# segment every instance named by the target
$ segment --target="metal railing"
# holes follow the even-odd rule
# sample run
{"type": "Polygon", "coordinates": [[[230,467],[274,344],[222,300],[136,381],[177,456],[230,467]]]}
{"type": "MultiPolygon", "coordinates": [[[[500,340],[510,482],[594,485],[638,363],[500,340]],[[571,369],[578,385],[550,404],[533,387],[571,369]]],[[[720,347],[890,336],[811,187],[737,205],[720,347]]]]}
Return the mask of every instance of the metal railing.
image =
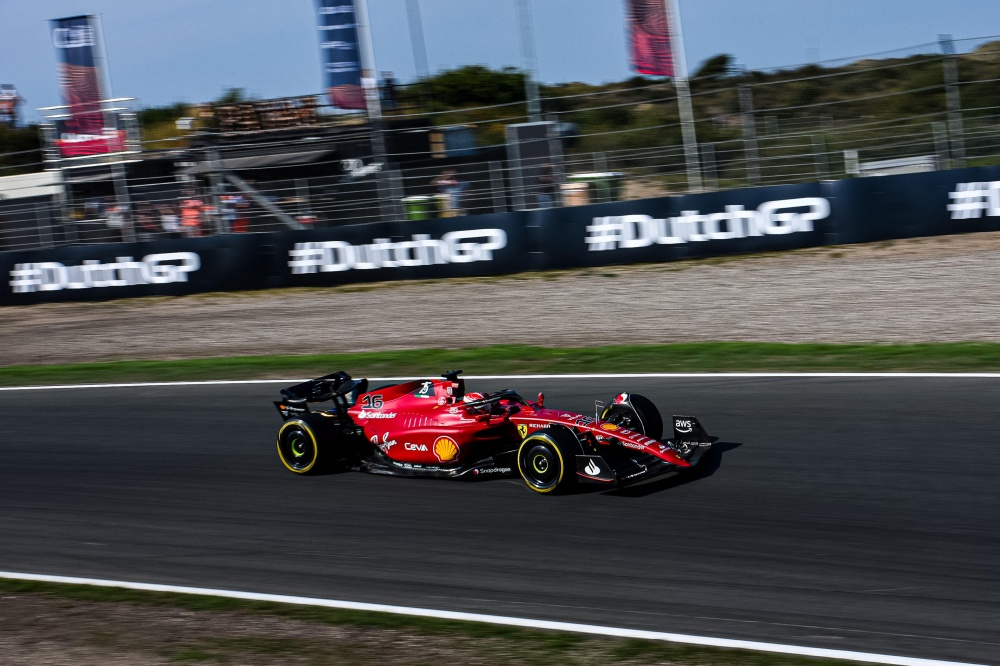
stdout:
{"type": "MultiPolygon", "coordinates": [[[[188,237],[360,223],[382,219],[410,219],[507,211],[522,201],[529,208],[550,202],[537,185],[518,192],[512,164],[498,154],[505,124],[528,121],[523,101],[469,109],[428,110],[418,89],[401,91],[398,105],[386,114],[389,119],[425,118],[436,126],[464,125],[473,128],[488,159],[467,158],[436,161],[426,154],[359,155],[359,175],[346,174],[334,138],[329,157],[311,162],[311,177],[289,178],[282,164],[254,166],[255,182],[248,183],[205,152],[199,172],[181,169],[173,176],[128,178],[126,200],[62,177],[66,197],[28,196],[0,180],[0,250],[19,250],[73,244],[188,237]],[[432,183],[445,167],[456,168],[460,189],[444,193],[432,183]]],[[[861,61],[833,72],[814,67],[809,75],[776,74],[766,77],[740,73],[713,81],[691,80],[700,150],[699,167],[703,188],[711,190],[853,177],[859,170],[852,163],[910,159],[949,168],[1000,163],[1000,45],[997,50],[977,50],[975,69],[961,56],[933,55],[886,61],[861,61]],[[914,84],[904,89],[885,89],[884,76],[911,76],[914,84]],[[947,78],[948,64],[957,62],[957,80],[947,78]],[[927,76],[940,70],[937,81],[927,76]]],[[[596,199],[635,199],[683,194],[690,191],[675,94],[669,84],[654,83],[579,94],[542,96],[546,118],[565,128],[559,177],[562,189],[550,205],[573,205],[596,199]],[[581,173],[610,175],[594,177],[586,188],[566,186],[581,173]]],[[[190,136],[147,142],[161,155],[192,141],[190,136]]],[[[269,153],[302,149],[288,138],[266,142],[269,153]]],[[[319,128],[357,121],[320,115],[319,128]]],[[[247,133],[246,148],[260,147],[259,133],[247,133]]],[[[361,126],[340,141],[355,141],[369,130],[361,126]]],[[[227,145],[227,150],[241,147],[238,138],[227,145]]]]}

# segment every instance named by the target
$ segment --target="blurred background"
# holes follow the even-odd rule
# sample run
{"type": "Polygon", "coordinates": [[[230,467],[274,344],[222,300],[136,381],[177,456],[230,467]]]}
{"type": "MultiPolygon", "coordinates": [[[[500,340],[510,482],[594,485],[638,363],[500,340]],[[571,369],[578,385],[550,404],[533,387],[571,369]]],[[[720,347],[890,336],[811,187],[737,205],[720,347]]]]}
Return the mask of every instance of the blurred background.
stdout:
{"type": "Polygon", "coordinates": [[[989,2],[933,3],[742,3],[584,2],[509,0],[493,3],[447,3],[429,0],[273,4],[212,2],[127,7],[111,2],[5,6],[0,96],[0,250],[23,250],[115,241],[144,241],[249,232],[312,229],[378,221],[419,220],[630,200],[730,189],[992,165],[1000,162],[1000,42],[988,27],[996,9],[989,2]],[[88,47],[59,43],[60,35],[92,34],[88,47]],[[326,22],[347,15],[353,19],[350,31],[326,22]],[[90,49],[87,62],[65,59],[90,49]]]}

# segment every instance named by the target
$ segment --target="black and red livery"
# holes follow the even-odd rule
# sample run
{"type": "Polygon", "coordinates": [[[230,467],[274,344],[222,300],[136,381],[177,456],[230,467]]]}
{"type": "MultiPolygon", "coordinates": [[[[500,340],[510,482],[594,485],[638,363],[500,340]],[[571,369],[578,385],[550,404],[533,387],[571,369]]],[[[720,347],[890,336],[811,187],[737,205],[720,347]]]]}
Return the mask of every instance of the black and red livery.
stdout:
{"type": "Polygon", "coordinates": [[[534,402],[525,399],[509,388],[495,393],[467,393],[459,370],[445,372],[441,379],[416,380],[369,389],[367,379],[354,379],[342,371],[286,388],[276,406],[284,421],[277,435],[277,449],[282,463],[292,472],[304,475],[335,464],[374,474],[453,478],[486,478],[496,476],[520,476],[531,490],[542,493],[565,490],[578,483],[618,488],[671,472],[682,472],[695,466],[713,443],[695,417],[673,416],[673,437],[662,441],[663,419],[651,401],[638,394],[618,393],[609,404],[596,403],[595,417],[546,407],[541,393],[534,402]]]}

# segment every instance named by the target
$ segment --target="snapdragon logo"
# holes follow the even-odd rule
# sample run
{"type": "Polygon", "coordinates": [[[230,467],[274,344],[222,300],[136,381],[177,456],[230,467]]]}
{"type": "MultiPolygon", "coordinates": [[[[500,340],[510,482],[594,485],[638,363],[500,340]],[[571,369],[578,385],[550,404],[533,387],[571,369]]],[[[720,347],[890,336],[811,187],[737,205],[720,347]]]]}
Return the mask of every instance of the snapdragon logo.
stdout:
{"type": "Polygon", "coordinates": [[[97,260],[85,260],[81,265],[67,266],[58,262],[44,262],[16,264],[10,275],[10,285],[14,293],[28,293],[77,289],[101,288],[153,284],[165,284],[188,281],[188,274],[201,269],[200,256],[192,251],[147,255],[137,262],[131,257],[118,257],[116,262],[102,263],[97,260]]]}
{"type": "Polygon", "coordinates": [[[728,205],[724,212],[703,215],[697,211],[684,211],[677,217],[659,219],[646,215],[631,215],[595,218],[587,228],[589,236],[585,239],[590,251],[598,251],[646,247],[655,244],[667,245],[716,240],[727,240],[751,236],[778,235],[814,231],[813,223],[830,215],[830,204],[826,198],[810,197],[766,202],[754,210],[747,210],[741,205],[728,205]]]}
{"type": "Polygon", "coordinates": [[[297,243],[289,253],[289,266],[293,274],[313,274],[319,272],[337,272],[351,270],[367,270],[384,268],[411,267],[457,263],[468,263],[492,260],[494,251],[507,247],[507,234],[501,229],[480,229],[451,232],[443,235],[439,241],[426,234],[415,234],[410,241],[393,242],[386,239],[375,239],[373,243],[355,246],[345,241],[330,241],[297,243]]]}

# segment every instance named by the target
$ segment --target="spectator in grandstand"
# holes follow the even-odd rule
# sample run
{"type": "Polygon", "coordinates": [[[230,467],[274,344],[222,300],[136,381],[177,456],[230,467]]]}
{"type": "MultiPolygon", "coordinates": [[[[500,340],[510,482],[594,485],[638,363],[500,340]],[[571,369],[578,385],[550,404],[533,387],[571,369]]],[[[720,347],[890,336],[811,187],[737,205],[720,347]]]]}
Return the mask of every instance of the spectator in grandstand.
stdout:
{"type": "Polygon", "coordinates": [[[153,208],[149,202],[139,202],[136,207],[136,222],[138,237],[139,240],[155,240],[160,234],[160,228],[155,219],[153,208]]]}
{"type": "Polygon", "coordinates": [[[107,209],[106,214],[106,225],[110,231],[110,239],[114,241],[124,240],[127,209],[124,205],[115,205],[107,209]]]}
{"type": "Polygon", "coordinates": [[[242,194],[237,194],[233,196],[234,201],[235,215],[231,230],[235,233],[246,233],[249,229],[249,204],[242,194]]]}
{"type": "Polygon", "coordinates": [[[176,212],[171,206],[165,205],[161,205],[156,208],[160,216],[160,223],[163,232],[171,238],[182,238],[179,218],[176,212]]]}
{"type": "Polygon", "coordinates": [[[193,197],[189,197],[181,202],[181,225],[184,236],[189,238],[200,237],[202,234],[202,214],[204,207],[203,201],[193,197]]]}
{"type": "Polygon", "coordinates": [[[83,216],[84,220],[94,220],[99,219],[104,210],[103,199],[97,197],[84,200],[83,211],[83,216]]]}
{"type": "Polygon", "coordinates": [[[536,180],[536,196],[538,208],[551,208],[557,195],[557,183],[556,176],[553,164],[546,163],[540,166],[536,180]]]}
{"type": "Polygon", "coordinates": [[[382,109],[386,111],[391,111],[397,109],[397,94],[396,90],[398,83],[394,78],[392,72],[384,71],[379,85],[380,99],[382,103],[382,109]]]}
{"type": "Polygon", "coordinates": [[[209,203],[204,203],[201,214],[201,227],[202,235],[211,235],[218,232],[219,224],[219,211],[215,206],[209,203]]]}
{"type": "Polygon", "coordinates": [[[462,193],[468,188],[469,183],[459,179],[454,169],[446,169],[431,181],[431,185],[437,188],[439,199],[443,204],[441,212],[443,217],[451,217],[462,214],[462,193]]]}
{"type": "Polygon", "coordinates": [[[223,233],[232,231],[236,216],[235,203],[235,195],[224,194],[219,197],[219,201],[221,209],[222,231],[223,233]]]}

